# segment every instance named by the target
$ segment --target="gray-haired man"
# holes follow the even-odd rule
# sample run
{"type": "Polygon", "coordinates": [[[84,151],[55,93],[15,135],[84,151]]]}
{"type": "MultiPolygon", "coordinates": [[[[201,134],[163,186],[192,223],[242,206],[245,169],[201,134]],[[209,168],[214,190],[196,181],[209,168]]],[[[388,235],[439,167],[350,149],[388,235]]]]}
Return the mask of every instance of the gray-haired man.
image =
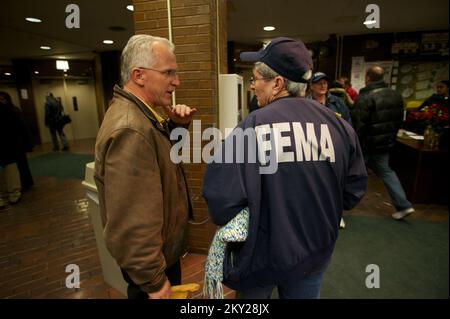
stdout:
{"type": "Polygon", "coordinates": [[[177,71],[177,65],[173,44],[166,39],[147,35],[136,35],[130,38],[122,53],[121,72],[123,87],[115,86],[114,96],[98,133],[95,149],[95,177],[99,195],[100,209],[103,222],[106,246],[121,268],[125,279],[128,283],[128,298],[169,298],[171,285],[181,284],[181,272],[179,258],[185,251],[185,238],[188,218],[190,214],[190,204],[184,175],[181,167],[170,160],[171,143],[170,138],[170,131],[177,126],[188,126],[196,109],[183,105],[171,106],[172,94],[180,83],[177,71]],[[169,119],[165,120],[154,110],[158,105],[163,107],[169,119]]]}

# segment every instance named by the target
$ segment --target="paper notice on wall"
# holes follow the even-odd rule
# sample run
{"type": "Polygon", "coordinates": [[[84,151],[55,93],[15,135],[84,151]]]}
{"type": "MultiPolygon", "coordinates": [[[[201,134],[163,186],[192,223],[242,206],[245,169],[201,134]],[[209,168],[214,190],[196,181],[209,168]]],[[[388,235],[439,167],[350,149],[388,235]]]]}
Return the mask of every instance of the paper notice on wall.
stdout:
{"type": "Polygon", "coordinates": [[[427,98],[433,94],[435,92],[432,90],[427,90],[423,91],[419,91],[415,93],[415,98],[419,100],[423,100],[427,98]]]}
{"type": "Polygon", "coordinates": [[[361,57],[352,57],[351,81],[352,86],[358,93],[361,88],[365,87],[365,69],[364,65],[365,61],[363,56],[359,56],[361,57]]]}
{"type": "Polygon", "coordinates": [[[432,77],[433,75],[431,71],[427,71],[419,73],[417,75],[417,80],[420,81],[426,80],[428,81],[433,78],[432,77]]]}
{"type": "Polygon", "coordinates": [[[21,99],[27,100],[28,98],[28,94],[26,89],[21,89],[20,91],[21,95],[21,99]]]}
{"type": "Polygon", "coordinates": [[[429,87],[429,81],[419,81],[421,82],[416,82],[416,90],[420,91],[421,90],[428,89],[429,87]]]}

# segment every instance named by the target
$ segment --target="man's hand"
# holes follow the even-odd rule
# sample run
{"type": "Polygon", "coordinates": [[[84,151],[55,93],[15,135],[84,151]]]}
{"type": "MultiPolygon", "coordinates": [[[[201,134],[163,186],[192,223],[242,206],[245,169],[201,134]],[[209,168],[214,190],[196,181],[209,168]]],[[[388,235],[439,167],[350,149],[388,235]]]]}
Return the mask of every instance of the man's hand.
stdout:
{"type": "Polygon", "coordinates": [[[192,116],[197,112],[197,108],[191,108],[186,105],[178,104],[174,107],[170,106],[165,106],[164,108],[165,112],[167,115],[174,123],[184,125],[184,124],[188,124],[192,121],[192,116]]]}
{"type": "Polygon", "coordinates": [[[149,299],[170,299],[171,291],[171,287],[170,282],[166,279],[165,283],[159,291],[151,293],[148,293],[149,299]]]}

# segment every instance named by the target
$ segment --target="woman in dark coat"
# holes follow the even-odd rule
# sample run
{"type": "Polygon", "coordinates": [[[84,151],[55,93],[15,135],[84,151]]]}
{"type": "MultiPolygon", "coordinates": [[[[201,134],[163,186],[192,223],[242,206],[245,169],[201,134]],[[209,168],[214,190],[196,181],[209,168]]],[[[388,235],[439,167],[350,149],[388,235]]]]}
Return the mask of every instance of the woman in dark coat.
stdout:
{"type": "Polygon", "coordinates": [[[19,177],[22,185],[21,189],[28,189],[34,184],[28,164],[26,153],[32,150],[32,144],[29,132],[19,108],[15,107],[12,103],[10,95],[5,92],[0,92],[0,147],[1,151],[0,160],[0,164],[4,169],[9,165],[16,163],[20,173],[19,177]]]}

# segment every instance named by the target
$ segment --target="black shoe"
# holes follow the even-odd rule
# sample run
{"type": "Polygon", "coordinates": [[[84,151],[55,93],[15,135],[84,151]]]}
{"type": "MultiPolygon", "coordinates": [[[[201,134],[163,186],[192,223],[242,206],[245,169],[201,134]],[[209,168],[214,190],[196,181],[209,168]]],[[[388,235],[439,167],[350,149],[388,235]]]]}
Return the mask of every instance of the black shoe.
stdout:
{"type": "Polygon", "coordinates": [[[70,149],[68,148],[70,147],[66,146],[62,148],[62,151],[67,151],[70,149]]]}

